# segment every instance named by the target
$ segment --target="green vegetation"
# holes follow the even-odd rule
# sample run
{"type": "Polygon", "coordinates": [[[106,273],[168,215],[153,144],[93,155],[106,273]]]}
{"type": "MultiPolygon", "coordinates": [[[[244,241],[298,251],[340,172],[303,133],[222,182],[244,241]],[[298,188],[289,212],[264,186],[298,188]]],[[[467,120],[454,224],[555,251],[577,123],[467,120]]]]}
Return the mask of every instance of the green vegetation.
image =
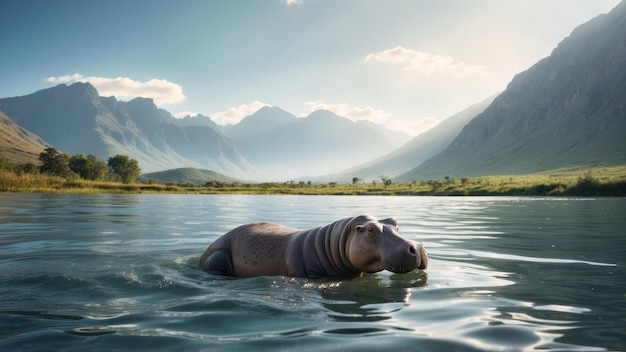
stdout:
{"type": "Polygon", "coordinates": [[[131,185],[139,176],[141,172],[136,160],[123,155],[118,155],[109,159],[108,164],[91,154],[86,157],[82,154],[70,156],[51,147],[45,149],[39,156],[40,166],[31,163],[17,164],[0,158],[0,191],[27,192],[55,192],[59,191],[80,192],[89,192],[93,190],[124,191],[141,191],[137,186],[131,185]]]}
{"type": "Polygon", "coordinates": [[[208,182],[214,182],[231,183],[238,182],[238,180],[216,172],[204,169],[190,168],[179,168],[158,172],[148,173],[141,176],[144,179],[153,180],[157,183],[173,183],[181,185],[191,186],[204,185],[208,182]]]}
{"type": "Polygon", "coordinates": [[[127,184],[134,182],[140,175],[141,173],[137,160],[132,159],[125,155],[116,155],[116,156],[109,158],[108,165],[110,169],[111,173],[111,177],[113,180],[117,180],[127,184]]]}
{"type": "MultiPolygon", "coordinates": [[[[460,196],[464,195],[485,196],[626,196],[626,166],[554,170],[547,172],[525,175],[510,175],[463,178],[445,177],[441,180],[436,180],[405,182],[395,182],[384,175],[371,182],[364,182],[356,177],[341,183],[333,182],[321,184],[301,181],[258,183],[227,182],[216,180],[206,182],[202,186],[188,183],[168,183],[162,184],[153,179],[123,183],[131,178],[122,177],[124,168],[120,168],[104,177],[99,172],[89,173],[83,169],[102,171],[102,162],[89,156],[76,155],[67,159],[70,175],[62,174],[68,170],[55,164],[44,167],[44,159],[40,168],[32,164],[17,165],[0,160],[0,192],[48,192],[71,193],[148,193],[213,194],[283,194],[306,195],[385,195],[460,196]]],[[[129,168],[131,175],[136,175],[137,171],[132,165],[132,159],[127,158],[111,158],[129,168]]],[[[48,156],[56,156],[60,159],[66,159],[53,151],[48,151],[48,156]]],[[[117,164],[109,162],[109,171],[117,164]]]]}
{"type": "Polygon", "coordinates": [[[55,148],[50,147],[45,149],[45,151],[40,154],[39,159],[41,163],[40,172],[43,173],[55,176],[66,177],[71,177],[72,171],[69,166],[69,155],[62,153],[55,148]]]}
{"type": "Polygon", "coordinates": [[[351,183],[341,183],[313,184],[309,182],[296,182],[248,184],[233,183],[229,184],[207,184],[206,187],[192,189],[198,193],[234,193],[257,194],[289,194],[312,195],[391,195],[456,196],[468,195],[481,196],[626,196],[626,166],[578,170],[555,170],[550,172],[527,175],[491,176],[468,178],[456,178],[446,177],[442,180],[415,181],[408,183],[394,182],[385,176],[380,176],[380,181],[375,180],[370,183],[361,183],[353,178],[351,183]]]}
{"type": "Polygon", "coordinates": [[[107,164],[91,154],[86,157],[82,154],[73,155],[69,160],[69,168],[83,179],[95,181],[107,180],[109,177],[109,170],[107,164]]]}

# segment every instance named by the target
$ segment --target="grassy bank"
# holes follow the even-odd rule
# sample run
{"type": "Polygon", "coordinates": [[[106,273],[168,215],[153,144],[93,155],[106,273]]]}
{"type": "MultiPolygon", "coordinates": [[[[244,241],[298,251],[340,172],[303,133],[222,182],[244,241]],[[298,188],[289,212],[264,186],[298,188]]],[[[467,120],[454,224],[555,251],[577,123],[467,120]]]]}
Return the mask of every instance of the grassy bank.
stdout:
{"type": "Polygon", "coordinates": [[[93,193],[156,193],[195,194],[286,194],[309,195],[439,195],[450,196],[472,195],[541,196],[626,196],[626,166],[615,167],[556,170],[549,172],[526,175],[489,176],[466,178],[446,178],[442,180],[416,181],[408,183],[392,183],[384,186],[381,182],[352,184],[344,183],[332,183],[318,184],[307,182],[259,183],[225,183],[213,182],[203,186],[149,183],[140,183],[126,184],[114,182],[103,182],[80,180],[69,180],[64,178],[42,174],[21,173],[9,170],[0,170],[0,192],[93,193]]]}

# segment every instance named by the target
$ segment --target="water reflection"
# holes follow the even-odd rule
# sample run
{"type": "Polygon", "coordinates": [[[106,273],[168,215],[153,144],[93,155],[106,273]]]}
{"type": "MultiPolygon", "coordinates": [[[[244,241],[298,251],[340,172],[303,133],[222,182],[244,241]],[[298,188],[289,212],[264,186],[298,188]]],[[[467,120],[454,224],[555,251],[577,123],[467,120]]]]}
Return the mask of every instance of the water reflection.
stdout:
{"type": "Polygon", "coordinates": [[[380,275],[366,275],[362,277],[343,281],[320,284],[310,284],[306,286],[316,286],[320,291],[323,300],[322,305],[330,311],[328,316],[338,321],[357,321],[361,322],[387,320],[391,318],[395,312],[408,304],[412,287],[424,287],[427,283],[427,274],[419,269],[406,274],[380,275]]]}

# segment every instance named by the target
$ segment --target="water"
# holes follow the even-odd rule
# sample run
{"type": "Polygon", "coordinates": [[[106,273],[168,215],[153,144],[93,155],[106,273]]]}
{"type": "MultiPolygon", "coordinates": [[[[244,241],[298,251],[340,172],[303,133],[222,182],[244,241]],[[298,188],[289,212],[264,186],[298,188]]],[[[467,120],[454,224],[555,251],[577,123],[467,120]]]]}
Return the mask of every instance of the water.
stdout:
{"type": "Polygon", "coordinates": [[[115,195],[78,195],[0,194],[0,350],[215,350],[375,350],[462,351],[485,350],[526,350],[597,351],[626,349],[626,199],[424,197],[115,195]],[[214,277],[196,268],[198,257],[215,238],[241,223],[264,220],[301,228],[308,228],[366,212],[378,217],[396,216],[402,236],[423,242],[430,254],[429,269],[398,275],[387,272],[349,280],[314,280],[273,277],[239,279],[214,277]]]}

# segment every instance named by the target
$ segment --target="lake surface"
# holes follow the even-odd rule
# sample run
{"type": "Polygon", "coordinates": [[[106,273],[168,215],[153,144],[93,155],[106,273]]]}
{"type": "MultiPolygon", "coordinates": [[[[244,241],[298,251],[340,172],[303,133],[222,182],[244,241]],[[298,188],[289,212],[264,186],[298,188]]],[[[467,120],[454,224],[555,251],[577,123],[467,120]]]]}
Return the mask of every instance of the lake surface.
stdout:
{"type": "Polygon", "coordinates": [[[585,351],[624,350],[626,346],[626,199],[436,197],[177,195],[60,195],[0,193],[0,351],[119,350],[288,350],[307,351],[338,350],[438,351],[523,350],[585,351]],[[196,267],[200,255],[213,240],[239,224],[256,221],[269,221],[300,228],[309,228],[363,213],[398,219],[401,236],[423,242],[429,253],[429,269],[400,275],[385,272],[348,280],[315,280],[272,277],[237,279],[212,276],[196,267]]]}

